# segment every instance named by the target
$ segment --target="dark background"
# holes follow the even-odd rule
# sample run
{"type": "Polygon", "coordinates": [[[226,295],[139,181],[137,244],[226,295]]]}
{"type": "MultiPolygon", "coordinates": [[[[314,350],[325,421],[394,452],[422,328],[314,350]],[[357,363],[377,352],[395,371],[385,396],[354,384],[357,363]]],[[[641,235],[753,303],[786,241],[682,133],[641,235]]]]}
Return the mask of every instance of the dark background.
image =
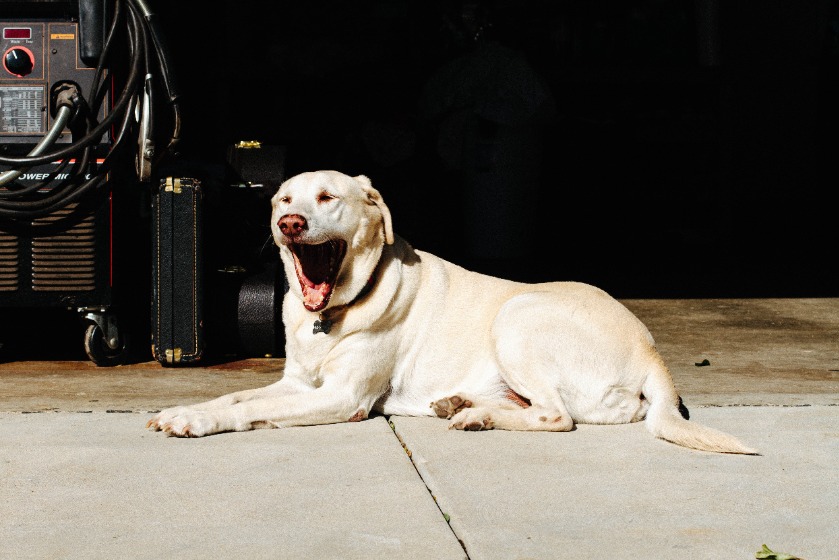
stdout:
{"type": "MultiPolygon", "coordinates": [[[[474,270],[523,281],[574,280],[596,284],[618,298],[839,297],[836,267],[836,167],[839,139],[839,0],[515,0],[459,1],[375,0],[313,2],[226,0],[208,3],[147,0],[160,18],[182,97],[183,135],[179,165],[205,173],[210,192],[224,192],[230,147],[241,140],[257,140],[286,154],[276,165],[288,175],[324,168],[369,176],[389,204],[397,232],[415,246],[474,270]]],[[[270,251],[267,202],[251,214],[225,197],[208,196],[205,253],[212,262],[270,251]]],[[[26,326],[5,316],[2,343],[12,337],[34,356],[84,358],[75,315],[45,309],[45,314],[26,312],[26,326]]],[[[119,257],[138,262],[118,289],[139,310],[127,315],[148,321],[148,248],[119,257]]],[[[144,352],[149,327],[140,325],[134,345],[144,352]]],[[[224,298],[208,289],[210,308],[224,298]]],[[[150,240],[150,232],[138,227],[138,239],[150,240]]]]}
{"type": "Polygon", "coordinates": [[[325,168],[369,176],[390,206],[397,232],[414,245],[474,269],[521,280],[578,280],[595,283],[618,297],[786,297],[839,295],[833,263],[839,78],[839,1],[505,0],[473,2],[401,0],[265,2],[239,0],[202,4],[152,1],[164,24],[184,98],[186,158],[222,161],[228,145],[244,139],[287,147],[286,174],[325,168]]]}

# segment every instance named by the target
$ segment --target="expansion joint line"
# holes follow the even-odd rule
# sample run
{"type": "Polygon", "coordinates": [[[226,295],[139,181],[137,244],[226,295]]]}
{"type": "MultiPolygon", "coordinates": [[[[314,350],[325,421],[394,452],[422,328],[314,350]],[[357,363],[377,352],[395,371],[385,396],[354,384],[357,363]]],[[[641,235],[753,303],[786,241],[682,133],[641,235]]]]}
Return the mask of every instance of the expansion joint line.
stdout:
{"type": "Polygon", "coordinates": [[[411,451],[407,446],[398,433],[393,422],[387,416],[387,422],[395,436],[406,453],[417,475],[425,486],[435,505],[455,538],[462,548],[465,555],[465,560],[470,560],[469,554],[462,540],[451,526],[450,517],[447,513],[442,510],[432,490],[417,467],[411,451]]]}

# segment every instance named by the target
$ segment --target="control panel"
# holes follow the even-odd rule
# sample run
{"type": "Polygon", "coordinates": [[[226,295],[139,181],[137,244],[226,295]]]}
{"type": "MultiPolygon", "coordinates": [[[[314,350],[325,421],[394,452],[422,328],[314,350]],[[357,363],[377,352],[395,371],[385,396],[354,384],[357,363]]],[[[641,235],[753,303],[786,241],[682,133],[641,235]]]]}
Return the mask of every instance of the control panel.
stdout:
{"type": "MultiPolygon", "coordinates": [[[[86,66],[79,57],[79,38],[78,23],[70,21],[6,21],[0,20],[0,50],[2,65],[0,72],[0,143],[35,144],[51,125],[50,92],[56,84],[69,81],[78,85],[83,97],[87,98],[96,70],[86,66]]],[[[64,143],[72,141],[67,131],[57,142],[64,143]]]]}

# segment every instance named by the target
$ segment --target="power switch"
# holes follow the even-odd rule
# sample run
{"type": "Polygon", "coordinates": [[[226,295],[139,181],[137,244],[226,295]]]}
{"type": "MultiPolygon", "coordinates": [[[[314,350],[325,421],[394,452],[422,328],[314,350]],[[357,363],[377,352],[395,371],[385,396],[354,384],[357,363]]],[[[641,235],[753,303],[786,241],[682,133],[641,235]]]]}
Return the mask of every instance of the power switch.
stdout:
{"type": "Polygon", "coordinates": [[[24,47],[14,47],[7,50],[3,58],[3,63],[6,70],[13,75],[20,77],[24,77],[30,74],[34,67],[34,57],[31,51],[24,47]]]}

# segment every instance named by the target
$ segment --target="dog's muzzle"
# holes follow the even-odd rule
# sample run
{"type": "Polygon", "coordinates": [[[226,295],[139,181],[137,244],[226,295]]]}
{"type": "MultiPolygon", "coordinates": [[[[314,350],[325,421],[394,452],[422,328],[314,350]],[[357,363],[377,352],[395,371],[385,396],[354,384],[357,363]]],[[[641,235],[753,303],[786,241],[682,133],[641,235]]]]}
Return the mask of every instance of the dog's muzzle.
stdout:
{"type": "Polygon", "coordinates": [[[334,290],[338,273],[347,249],[347,243],[340,239],[332,239],[322,243],[313,244],[305,242],[305,233],[309,229],[305,217],[295,214],[281,216],[278,222],[279,229],[285,237],[287,246],[293,257],[296,275],[302,291],[304,307],[310,311],[321,311],[327,306],[334,290]]]}

